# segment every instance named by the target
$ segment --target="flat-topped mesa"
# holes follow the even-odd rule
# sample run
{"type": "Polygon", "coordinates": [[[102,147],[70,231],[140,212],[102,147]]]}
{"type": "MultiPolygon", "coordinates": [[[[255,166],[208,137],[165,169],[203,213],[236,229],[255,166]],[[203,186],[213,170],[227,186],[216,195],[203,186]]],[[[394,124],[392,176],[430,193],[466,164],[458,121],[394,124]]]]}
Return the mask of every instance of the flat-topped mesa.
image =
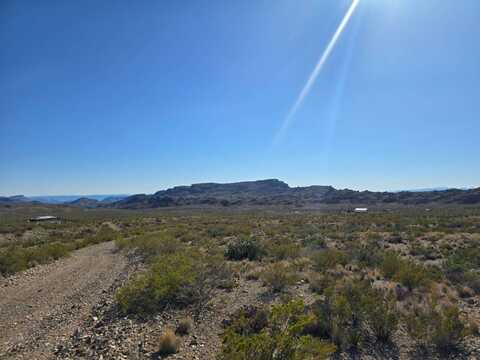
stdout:
{"type": "Polygon", "coordinates": [[[159,191],[154,194],[154,196],[188,196],[228,194],[242,194],[246,195],[250,193],[261,194],[266,194],[286,192],[291,189],[288,184],[277,179],[268,179],[266,180],[250,181],[231,183],[203,183],[193,184],[189,186],[177,186],[170,189],[159,191]]]}
{"type": "Polygon", "coordinates": [[[244,205],[261,206],[293,205],[297,206],[325,204],[343,204],[364,207],[375,204],[398,204],[409,205],[432,204],[480,204],[480,189],[412,192],[384,192],[358,191],[346,189],[336,189],[331,186],[321,186],[317,185],[302,187],[291,187],[286,183],[277,179],[267,179],[263,180],[228,183],[200,183],[187,186],[178,186],[165,190],[159,191],[152,195],[136,195],[106,206],[111,206],[119,208],[150,208],[176,206],[201,206],[205,205],[224,206],[240,206],[244,205]]]}

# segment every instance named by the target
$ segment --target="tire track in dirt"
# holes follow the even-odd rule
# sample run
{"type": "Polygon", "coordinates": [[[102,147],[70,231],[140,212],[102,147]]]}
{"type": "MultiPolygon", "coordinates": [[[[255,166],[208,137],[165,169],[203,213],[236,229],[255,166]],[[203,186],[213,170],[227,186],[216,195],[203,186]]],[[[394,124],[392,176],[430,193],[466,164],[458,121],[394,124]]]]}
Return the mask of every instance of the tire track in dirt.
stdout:
{"type": "Polygon", "coordinates": [[[113,242],[108,242],[78,250],[69,257],[48,265],[40,266],[25,273],[19,274],[10,279],[0,279],[0,358],[48,359],[53,357],[54,347],[68,338],[90,315],[92,307],[102,299],[114,283],[127,268],[127,261],[121,253],[115,251],[115,246],[113,242]]]}

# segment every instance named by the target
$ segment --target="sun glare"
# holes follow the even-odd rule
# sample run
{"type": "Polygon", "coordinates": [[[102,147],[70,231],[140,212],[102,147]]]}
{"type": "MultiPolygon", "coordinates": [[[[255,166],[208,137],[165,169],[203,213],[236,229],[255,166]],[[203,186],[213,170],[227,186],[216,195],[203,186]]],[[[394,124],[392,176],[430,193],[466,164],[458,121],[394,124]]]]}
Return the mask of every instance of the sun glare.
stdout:
{"type": "Polygon", "coordinates": [[[358,5],[361,0],[353,0],[344,17],[338,27],[318,61],[314,69],[310,75],[307,81],[283,122],[274,139],[274,144],[278,143],[283,137],[288,129],[296,114],[311,90],[315,82],[341,35],[348,24],[358,5]]]}

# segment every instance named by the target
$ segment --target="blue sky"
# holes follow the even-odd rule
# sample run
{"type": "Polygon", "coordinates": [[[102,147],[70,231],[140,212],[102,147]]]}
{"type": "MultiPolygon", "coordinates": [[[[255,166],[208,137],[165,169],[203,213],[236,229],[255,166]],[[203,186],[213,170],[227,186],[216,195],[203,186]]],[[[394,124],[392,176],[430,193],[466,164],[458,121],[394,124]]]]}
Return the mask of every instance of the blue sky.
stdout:
{"type": "Polygon", "coordinates": [[[0,4],[0,195],[27,194],[148,193],[174,185],[208,181],[226,182],[278,177],[292,185],[326,184],[341,188],[382,190],[440,186],[480,186],[480,0],[361,0],[309,94],[279,141],[274,139],[317,62],[352,2],[348,0],[310,0],[108,1],[25,1],[4,0],[0,4]]]}

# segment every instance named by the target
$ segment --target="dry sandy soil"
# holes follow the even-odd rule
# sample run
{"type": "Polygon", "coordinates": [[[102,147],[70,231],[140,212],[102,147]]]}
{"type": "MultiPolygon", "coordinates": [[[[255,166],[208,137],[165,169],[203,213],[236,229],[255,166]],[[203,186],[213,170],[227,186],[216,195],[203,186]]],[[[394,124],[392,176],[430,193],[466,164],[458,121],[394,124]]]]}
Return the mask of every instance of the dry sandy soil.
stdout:
{"type": "Polygon", "coordinates": [[[72,256],[50,264],[33,268],[25,272],[6,279],[0,279],[0,358],[37,359],[52,358],[55,344],[61,343],[72,335],[81,324],[90,316],[92,308],[108,294],[115,281],[126,271],[127,262],[123,255],[115,251],[114,242],[108,242],[78,250],[72,256]]]}

